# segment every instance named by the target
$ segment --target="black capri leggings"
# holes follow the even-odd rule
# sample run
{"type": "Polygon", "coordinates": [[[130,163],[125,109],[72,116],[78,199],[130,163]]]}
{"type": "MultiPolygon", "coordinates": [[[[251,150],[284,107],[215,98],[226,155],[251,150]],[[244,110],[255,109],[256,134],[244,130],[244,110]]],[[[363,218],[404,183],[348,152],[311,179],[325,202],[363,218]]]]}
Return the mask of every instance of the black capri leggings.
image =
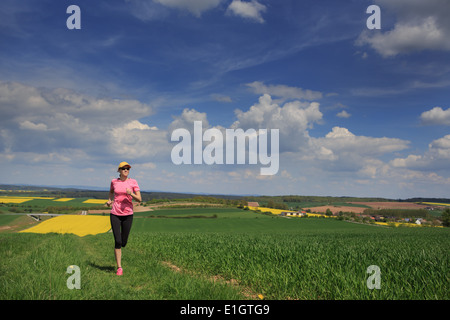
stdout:
{"type": "Polygon", "coordinates": [[[119,249],[126,246],[131,228],[133,219],[133,215],[122,216],[118,216],[110,213],[110,219],[113,233],[115,241],[115,249],[119,249]]]}

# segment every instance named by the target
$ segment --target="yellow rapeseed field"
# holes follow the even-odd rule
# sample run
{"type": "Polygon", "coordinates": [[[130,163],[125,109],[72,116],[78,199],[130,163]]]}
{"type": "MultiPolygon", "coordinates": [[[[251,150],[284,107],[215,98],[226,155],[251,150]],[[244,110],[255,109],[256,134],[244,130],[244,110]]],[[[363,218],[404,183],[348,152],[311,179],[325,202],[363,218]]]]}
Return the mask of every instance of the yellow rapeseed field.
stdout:
{"type": "Polygon", "coordinates": [[[283,212],[296,212],[294,211],[293,211],[277,209],[262,207],[251,207],[250,205],[249,209],[252,210],[260,210],[262,212],[269,212],[273,214],[281,214],[283,212]]]}
{"type": "Polygon", "coordinates": [[[441,228],[444,226],[432,226],[420,224],[420,225],[415,223],[411,223],[393,222],[375,222],[375,224],[385,226],[391,226],[400,227],[398,226],[407,227],[436,227],[441,228]]]}
{"type": "Polygon", "coordinates": [[[74,198],[58,198],[60,199],[56,199],[52,201],[61,202],[65,202],[70,201],[76,199],[74,198]]]}
{"type": "Polygon", "coordinates": [[[427,202],[423,202],[423,204],[435,205],[440,206],[450,206],[450,204],[446,203],[441,203],[427,202]]]}
{"type": "MultiPolygon", "coordinates": [[[[28,201],[37,199],[44,200],[52,200],[58,202],[65,202],[73,200],[75,200],[75,198],[60,198],[56,199],[53,197],[43,197],[35,196],[37,197],[29,196],[0,196],[0,203],[17,203],[15,204],[23,203],[28,201]]],[[[83,202],[83,203],[96,204],[103,204],[107,202],[107,200],[101,199],[88,199],[83,202]]]]}
{"type": "Polygon", "coordinates": [[[38,233],[63,233],[61,234],[70,233],[75,234],[81,237],[88,235],[93,235],[106,232],[111,228],[109,216],[69,215],[62,215],[46,220],[35,226],[19,232],[38,233]]]}
{"type": "Polygon", "coordinates": [[[0,196],[0,203],[15,203],[17,204],[26,202],[31,200],[38,199],[43,199],[48,200],[55,199],[52,197],[31,197],[13,196],[0,196]]]}
{"type": "MultiPolygon", "coordinates": [[[[286,210],[277,209],[262,207],[255,207],[249,206],[248,208],[251,210],[259,210],[262,212],[267,212],[278,215],[282,213],[282,212],[293,213],[298,211],[286,210]]],[[[306,214],[307,216],[312,217],[335,217],[333,216],[327,216],[323,214],[307,213],[306,214]]]]}
{"type": "Polygon", "coordinates": [[[98,204],[104,204],[109,200],[99,199],[89,199],[85,201],[82,203],[98,204]]]}
{"type": "Polygon", "coordinates": [[[4,203],[7,204],[13,203],[17,204],[32,200],[33,200],[33,198],[17,197],[0,197],[0,203],[4,203]]]}

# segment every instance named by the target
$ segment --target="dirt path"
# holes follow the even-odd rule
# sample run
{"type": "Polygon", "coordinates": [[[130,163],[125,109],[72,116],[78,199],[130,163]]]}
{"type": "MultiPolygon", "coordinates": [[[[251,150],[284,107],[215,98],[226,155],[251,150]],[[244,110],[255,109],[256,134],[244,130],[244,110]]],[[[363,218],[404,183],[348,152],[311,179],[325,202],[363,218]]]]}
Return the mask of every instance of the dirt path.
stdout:
{"type": "Polygon", "coordinates": [[[13,223],[8,225],[2,226],[0,226],[0,232],[16,232],[27,228],[37,224],[39,222],[37,222],[31,218],[25,215],[21,216],[20,216],[12,222],[13,223]]]}
{"type": "MultiPolygon", "coordinates": [[[[249,288],[244,286],[240,285],[238,280],[234,279],[227,280],[221,276],[220,275],[216,275],[214,276],[210,276],[206,277],[211,281],[214,282],[225,283],[234,287],[238,288],[242,294],[246,297],[254,300],[258,300],[262,299],[262,295],[256,293],[249,288]]],[[[198,274],[194,272],[186,271],[179,267],[168,261],[162,261],[162,264],[177,273],[186,273],[190,274],[194,276],[201,276],[201,274],[198,274]]]]}

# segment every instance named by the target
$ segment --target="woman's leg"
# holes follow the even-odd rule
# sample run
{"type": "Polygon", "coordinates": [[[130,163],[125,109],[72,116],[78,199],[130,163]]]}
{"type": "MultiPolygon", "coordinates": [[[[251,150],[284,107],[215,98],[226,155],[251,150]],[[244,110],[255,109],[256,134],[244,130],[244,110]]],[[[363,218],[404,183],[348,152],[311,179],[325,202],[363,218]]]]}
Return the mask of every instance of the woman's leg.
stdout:
{"type": "Polygon", "coordinates": [[[115,245],[115,250],[114,250],[116,262],[118,268],[121,268],[121,252],[122,242],[121,227],[122,223],[120,217],[117,216],[113,214],[110,214],[110,217],[111,225],[114,237],[115,245]]]}
{"type": "Polygon", "coordinates": [[[133,219],[133,215],[130,215],[122,217],[122,224],[121,237],[122,235],[121,241],[122,247],[125,247],[128,241],[128,239],[132,225],[133,219]]]}
{"type": "Polygon", "coordinates": [[[117,268],[121,268],[121,249],[114,249],[115,256],[117,267],[117,268]]]}
{"type": "Polygon", "coordinates": [[[120,249],[122,246],[122,242],[121,227],[122,223],[120,217],[117,216],[113,214],[110,214],[110,217],[111,225],[114,237],[115,245],[115,249],[120,249]]]}
{"type": "Polygon", "coordinates": [[[133,215],[125,216],[120,217],[112,214],[110,214],[111,225],[115,241],[115,250],[114,250],[117,267],[121,269],[121,248],[126,246],[131,228],[133,219],[133,215]]]}

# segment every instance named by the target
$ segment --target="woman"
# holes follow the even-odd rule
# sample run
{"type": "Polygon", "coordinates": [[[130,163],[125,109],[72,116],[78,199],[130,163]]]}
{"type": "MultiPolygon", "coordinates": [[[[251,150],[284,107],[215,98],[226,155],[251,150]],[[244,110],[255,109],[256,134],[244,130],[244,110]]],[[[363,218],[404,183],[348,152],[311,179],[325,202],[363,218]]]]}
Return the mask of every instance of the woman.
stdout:
{"type": "Polygon", "coordinates": [[[133,217],[133,199],[141,203],[142,200],[139,187],[137,181],[128,177],[131,167],[127,162],[121,162],[118,167],[118,171],[120,174],[119,178],[111,180],[109,199],[107,202],[108,207],[112,205],[110,217],[111,225],[115,241],[115,257],[117,265],[117,275],[123,275],[123,270],[121,264],[121,248],[126,246],[131,228],[133,217]]]}

